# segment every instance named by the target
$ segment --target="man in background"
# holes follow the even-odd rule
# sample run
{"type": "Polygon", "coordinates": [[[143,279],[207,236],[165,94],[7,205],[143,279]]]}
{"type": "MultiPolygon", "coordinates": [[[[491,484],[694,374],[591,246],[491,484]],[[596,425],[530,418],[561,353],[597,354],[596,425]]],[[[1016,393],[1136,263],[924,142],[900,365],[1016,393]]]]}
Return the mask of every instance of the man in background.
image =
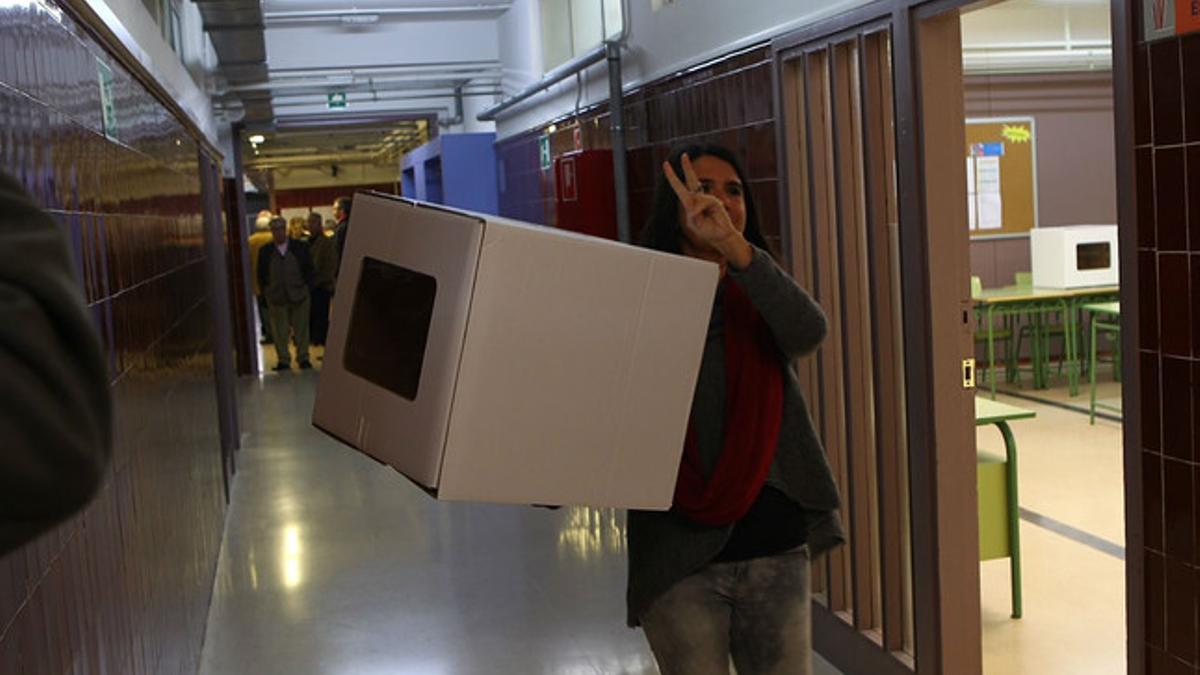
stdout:
{"type": "Polygon", "coordinates": [[[17,182],[0,171],[0,372],[3,376],[0,399],[0,558],[38,537],[85,506],[105,480],[111,455],[112,435],[109,377],[99,337],[86,307],[65,233],[56,221],[37,208],[17,182]]]}
{"type": "Polygon", "coordinates": [[[311,212],[307,221],[309,232],[308,244],[315,273],[315,277],[311,295],[312,299],[310,325],[310,336],[312,345],[324,347],[326,341],[329,324],[330,302],[334,292],[338,261],[335,240],[325,234],[321,213],[311,212]]]}
{"type": "Polygon", "coordinates": [[[275,371],[290,370],[289,336],[294,333],[297,350],[297,360],[300,370],[310,369],[309,342],[311,294],[315,273],[306,243],[288,237],[287,221],[277,216],[270,221],[272,243],[261,248],[258,256],[257,277],[267,301],[277,358],[275,371]]]}
{"type": "Polygon", "coordinates": [[[268,243],[272,241],[272,237],[269,226],[272,218],[271,212],[267,210],[261,210],[256,218],[254,231],[250,236],[248,242],[249,253],[252,269],[253,286],[260,320],[261,344],[269,344],[273,342],[267,302],[259,283],[258,269],[259,251],[268,243]]]}
{"type": "Polygon", "coordinates": [[[336,248],[339,261],[344,252],[345,242],[349,223],[349,219],[352,206],[352,201],[350,197],[343,196],[337,198],[334,202],[333,207],[334,217],[337,222],[335,229],[336,248]]]}

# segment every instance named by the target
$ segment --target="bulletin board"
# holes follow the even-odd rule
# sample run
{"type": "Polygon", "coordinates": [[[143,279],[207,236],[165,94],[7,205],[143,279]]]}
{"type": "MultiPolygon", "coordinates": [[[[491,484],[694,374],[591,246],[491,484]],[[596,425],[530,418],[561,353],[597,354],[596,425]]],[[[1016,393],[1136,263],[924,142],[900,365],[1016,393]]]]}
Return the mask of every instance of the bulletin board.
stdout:
{"type": "Polygon", "coordinates": [[[967,119],[966,124],[966,158],[967,164],[969,225],[971,238],[1008,237],[1026,234],[1037,226],[1036,162],[1036,133],[1033,117],[1013,117],[1009,118],[967,119]]]}

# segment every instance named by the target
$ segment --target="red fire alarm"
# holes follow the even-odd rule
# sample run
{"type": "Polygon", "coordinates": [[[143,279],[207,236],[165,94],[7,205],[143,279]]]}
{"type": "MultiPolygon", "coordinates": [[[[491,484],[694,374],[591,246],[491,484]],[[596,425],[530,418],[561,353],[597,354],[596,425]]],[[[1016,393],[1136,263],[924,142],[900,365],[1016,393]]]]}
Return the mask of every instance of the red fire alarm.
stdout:
{"type": "Polygon", "coordinates": [[[617,235],[614,181],[611,149],[600,149],[566,153],[555,158],[556,202],[557,226],[562,229],[615,240],[617,235]]]}

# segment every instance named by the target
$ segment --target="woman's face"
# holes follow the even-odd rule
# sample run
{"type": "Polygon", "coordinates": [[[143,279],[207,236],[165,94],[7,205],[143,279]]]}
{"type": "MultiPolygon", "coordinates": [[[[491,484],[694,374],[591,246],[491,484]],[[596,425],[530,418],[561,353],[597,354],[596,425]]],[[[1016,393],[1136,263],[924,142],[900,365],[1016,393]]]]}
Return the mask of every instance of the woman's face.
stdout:
{"type": "MultiPolygon", "coordinates": [[[[744,194],[744,188],[733,166],[729,163],[715,156],[706,155],[696,159],[692,159],[691,164],[700,182],[700,190],[719,199],[726,209],[733,227],[740,233],[744,232],[746,224],[746,214],[744,194]]],[[[685,225],[686,215],[680,207],[679,215],[681,229],[688,241],[694,248],[702,250],[708,248],[706,243],[698,239],[685,225]]]]}

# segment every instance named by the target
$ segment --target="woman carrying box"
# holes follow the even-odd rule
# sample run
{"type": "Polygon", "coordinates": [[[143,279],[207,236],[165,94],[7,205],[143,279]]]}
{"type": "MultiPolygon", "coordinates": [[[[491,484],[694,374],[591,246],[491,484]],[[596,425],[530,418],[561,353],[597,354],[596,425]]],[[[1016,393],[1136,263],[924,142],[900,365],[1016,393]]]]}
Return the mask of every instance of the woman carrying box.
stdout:
{"type": "Polygon", "coordinates": [[[723,270],[713,308],[672,509],[666,512],[629,511],[628,524],[628,622],[642,627],[663,675],[728,675],[731,657],[740,675],[810,673],[811,667],[809,560],[844,541],[837,513],[839,496],[790,363],[814,350],[826,335],[826,320],[818,304],[773,262],[759,228],[753,201],[735,156],[719,146],[696,146],[674,152],[663,166],[652,215],[642,239],[650,248],[716,262],[723,270]]]}

